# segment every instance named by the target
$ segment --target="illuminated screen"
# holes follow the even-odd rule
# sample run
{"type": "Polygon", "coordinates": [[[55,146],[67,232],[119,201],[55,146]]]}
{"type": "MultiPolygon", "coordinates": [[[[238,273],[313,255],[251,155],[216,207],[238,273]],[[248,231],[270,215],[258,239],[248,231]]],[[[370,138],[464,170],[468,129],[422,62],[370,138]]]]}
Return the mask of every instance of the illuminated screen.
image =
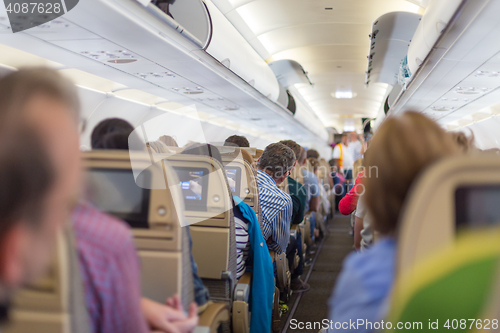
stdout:
{"type": "Polygon", "coordinates": [[[180,182],[180,185],[184,199],[186,210],[197,211],[206,211],[207,209],[208,174],[208,169],[204,168],[181,167],[177,167],[173,167],[176,172],[180,182]]]}
{"type": "MultiPolygon", "coordinates": [[[[125,221],[130,224],[132,228],[148,228],[148,217],[150,190],[142,188],[136,184],[132,170],[114,169],[103,169],[97,168],[90,170],[87,174],[87,187],[86,196],[89,201],[101,210],[125,221]]],[[[148,170],[144,170],[140,175],[141,181],[146,183],[150,183],[151,175],[148,170]]]]}
{"type": "Polygon", "coordinates": [[[468,187],[461,187],[456,190],[455,199],[456,221],[457,227],[469,227],[494,225],[500,223],[500,186],[472,186],[468,187]]]}
{"type": "Polygon", "coordinates": [[[241,177],[241,169],[237,167],[225,167],[225,169],[228,180],[229,185],[232,193],[236,195],[239,195],[240,191],[241,177]]]}

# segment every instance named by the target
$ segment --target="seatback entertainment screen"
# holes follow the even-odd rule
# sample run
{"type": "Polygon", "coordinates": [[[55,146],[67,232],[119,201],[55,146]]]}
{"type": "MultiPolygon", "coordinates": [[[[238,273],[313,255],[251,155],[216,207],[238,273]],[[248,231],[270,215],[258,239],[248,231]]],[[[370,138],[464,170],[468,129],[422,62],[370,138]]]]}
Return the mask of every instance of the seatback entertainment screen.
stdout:
{"type": "Polygon", "coordinates": [[[173,168],[176,172],[180,182],[180,186],[184,199],[186,210],[197,211],[206,211],[207,209],[208,178],[209,173],[207,168],[182,167],[174,166],[173,168]]]}
{"type": "Polygon", "coordinates": [[[469,227],[488,226],[498,224],[500,223],[500,186],[487,186],[473,186],[461,187],[456,190],[455,199],[456,223],[457,227],[469,227]]]}
{"type": "MultiPolygon", "coordinates": [[[[125,221],[133,228],[148,228],[148,221],[150,189],[142,188],[136,184],[132,170],[95,168],[88,171],[87,176],[86,198],[94,205],[101,210],[125,221]]],[[[147,183],[151,182],[151,175],[148,170],[144,170],[140,175],[142,182],[147,183]]]]}
{"type": "Polygon", "coordinates": [[[226,166],[225,169],[231,191],[233,195],[239,195],[240,193],[241,177],[241,169],[238,167],[234,167],[226,166]]]}

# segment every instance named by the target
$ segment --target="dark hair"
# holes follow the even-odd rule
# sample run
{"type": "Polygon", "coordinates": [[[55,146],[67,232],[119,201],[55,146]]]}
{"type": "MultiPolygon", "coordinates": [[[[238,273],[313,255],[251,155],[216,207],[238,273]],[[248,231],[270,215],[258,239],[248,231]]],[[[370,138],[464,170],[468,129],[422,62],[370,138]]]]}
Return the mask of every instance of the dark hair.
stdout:
{"type": "Polygon", "coordinates": [[[6,234],[18,221],[23,220],[33,227],[38,227],[40,219],[43,214],[43,199],[54,183],[56,176],[56,171],[43,140],[35,124],[31,124],[25,117],[25,106],[34,96],[41,95],[55,99],[65,104],[74,113],[75,125],[78,120],[79,103],[75,87],[71,82],[64,78],[56,71],[45,68],[30,68],[17,71],[0,79],[0,225],[0,242],[6,234]]]}
{"type": "Polygon", "coordinates": [[[128,150],[126,149],[135,150],[143,150],[144,148],[139,139],[133,132],[134,130],[133,126],[125,120],[118,118],[109,118],[100,122],[93,130],[91,136],[91,143],[92,149],[109,149],[128,150]],[[131,145],[129,145],[129,136],[130,140],[131,145]]]}
{"type": "Polygon", "coordinates": [[[292,140],[283,140],[278,142],[281,143],[292,149],[295,155],[297,160],[301,157],[302,153],[302,147],[294,141],[292,140]]]}
{"type": "Polygon", "coordinates": [[[274,179],[278,179],[284,175],[293,168],[296,158],[294,153],[292,149],[283,144],[278,142],[268,145],[261,155],[257,165],[259,169],[266,171],[270,171],[274,179]]]}
{"type": "Polygon", "coordinates": [[[310,149],[308,150],[307,151],[307,158],[313,158],[318,159],[320,158],[320,154],[315,150],[314,149],[310,149]]]}
{"type": "Polygon", "coordinates": [[[243,136],[233,135],[225,139],[224,146],[231,146],[246,147],[250,147],[249,141],[243,136]]]}
{"type": "Polygon", "coordinates": [[[200,155],[204,156],[208,156],[216,160],[222,165],[222,158],[219,150],[214,146],[210,144],[199,143],[195,143],[187,147],[183,150],[181,154],[200,155]]]}

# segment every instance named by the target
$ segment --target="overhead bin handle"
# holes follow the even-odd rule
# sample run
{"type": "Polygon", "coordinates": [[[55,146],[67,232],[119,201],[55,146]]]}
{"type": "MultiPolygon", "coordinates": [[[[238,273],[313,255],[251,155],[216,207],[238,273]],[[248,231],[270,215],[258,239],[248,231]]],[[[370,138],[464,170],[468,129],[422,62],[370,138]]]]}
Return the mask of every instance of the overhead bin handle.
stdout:
{"type": "Polygon", "coordinates": [[[186,30],[176,21],[166,14],[160,9],[155,5],[151,3],[151,0],[136,0],[144,6],[146,10],[167,25],[182,35],[191,42],[201,49],[204,49],[204,44],[197,38],[192,34],[186,30]],[[146,1],[146,5],[142,4],[146,1]]]}

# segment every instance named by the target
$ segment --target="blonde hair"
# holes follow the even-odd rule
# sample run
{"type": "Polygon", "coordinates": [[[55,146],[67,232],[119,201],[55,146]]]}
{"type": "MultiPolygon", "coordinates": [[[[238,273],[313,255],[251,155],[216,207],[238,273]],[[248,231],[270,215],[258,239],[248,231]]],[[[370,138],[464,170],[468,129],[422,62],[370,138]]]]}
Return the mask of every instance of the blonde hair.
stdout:
{"type": "Polygon", "coordinates": [[[410,187],[419,174],[428,166],[441,158],[458,153],[460,150],[453,138],[428,117],[416,112],[407,112],[402,115],[388,118],[380,127],[372,139],[371,145],[365,156],[365,182],[366,188],[365,197],[367,206],[372,214],[374,221],[374,229],[382,234],[392,234],[396,231],[401,210],[410,187]]]}
{"type": "Polygon", "coordinates": [[[455,141],[464,153],[467,153],[476,148],[474,142],[474,135],[471,131],[471,134],[468,138],[467,136],[464,132],[451,132],[450,134],[455,141]]]}
{"type": "Polygon", "coordinates": [[[147,145],[146,143],[147,148],[153,150],[154,153],[158,153],[159,154],[164,153],[168,153],[168,151],[167,147],[164,143],[159,140],[157,141],[148,142],[147,145]]]}
{"type": "Polygon", "coordinates": [[[159,141],[166,145],[166,146],[173,147],[178,147],[178,145],[175,139],[171,136],[164,135],[160,137],[158,141],[159,141]]]}

